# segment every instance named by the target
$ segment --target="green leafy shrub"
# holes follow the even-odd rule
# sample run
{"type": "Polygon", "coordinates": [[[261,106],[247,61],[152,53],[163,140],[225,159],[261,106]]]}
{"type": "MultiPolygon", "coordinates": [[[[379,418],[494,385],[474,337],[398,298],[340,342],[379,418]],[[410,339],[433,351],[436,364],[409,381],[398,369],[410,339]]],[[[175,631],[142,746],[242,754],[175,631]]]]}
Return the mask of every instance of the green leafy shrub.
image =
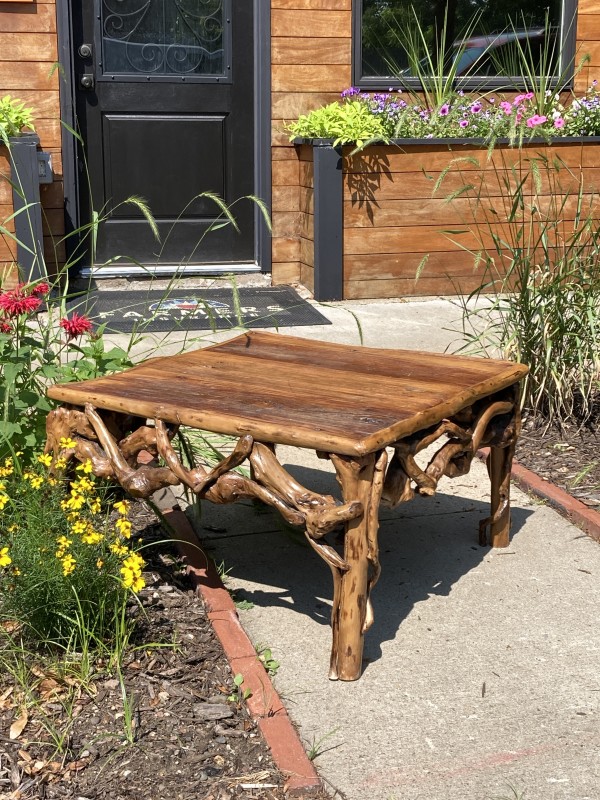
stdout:
{"type": "Polygon", "coordinates": [[[298,121],[289,125],[288,129],[293,138],[297,137],[310,138],[331,138],[335,140],[334,145],[353,143],[361,146],[367,142],[378,140],[387,140],[386,131],[382,120],[373,114],[365,104],[359,101],[350,100],[343,103],[335,102],[300,117],[298,121]]]}
{"type": "Polygon", "coordinates": [[[0,139],[6,143],[9,137],[17,136],[25,127],[34,131],[33,118],[33,110],[30,108],[26,108],[24,102],[14,99],[7,95],[0,99],[0,139]]]}
{"type": "MultiPolygon", "coordinates": [[[[110,525],[102,492],[91,473],[91,463],[87,462],[77,467],[76,477],[67,478],[61,473],[66,465],[64,459],[40,454],[35,467],[23,466],[18,457],[6,457],[0,469],[0,615],[24,626],[27,637],[39,642],[66,645],[75,636],[108,642],[114,637],[129,593],[140,591],[144,584],[141,572],[144,561],[131,545],[131,522],[127,519],[128,501],[117,501],[118,518],[110,525]]],[[[65,439],[65,450],[73,444],[65,439]]]]}

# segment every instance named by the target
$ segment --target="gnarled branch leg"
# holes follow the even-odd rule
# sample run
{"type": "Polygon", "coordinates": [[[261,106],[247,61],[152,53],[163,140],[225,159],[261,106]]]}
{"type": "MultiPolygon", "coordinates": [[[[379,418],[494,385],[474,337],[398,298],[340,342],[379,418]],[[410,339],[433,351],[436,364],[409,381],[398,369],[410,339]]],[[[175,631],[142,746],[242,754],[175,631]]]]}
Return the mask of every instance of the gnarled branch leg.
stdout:
{"type": "Polygon", "coordinates": [[[85,412],[106,455],[110,462],[115,476],[123,488],[133,496],[143,498],[148,497],[155,491],[168,485],[175,485],[180,482],[177,476],[167,467],[144,466],[134,469],[129,465],[121,453],[114,437],[109,433],[100,416],[89,402],[85,407],[85,412]]]}
{"type": "Polygon", "coordinates": [[[347,503],[353,500],[360,502],[364,511],[362,515],[346,522],[344,544],[344,560],[348,565],[348,569],[341,578],[339,597],[335,597],[332,613],[333,638],[330,677],[345,680],[355,680],[359,678],[362,670],[362,660],[369,580],[369,525],[373,518],[370,509],[370,501],[379,499],[380,488],[373,490],[374,476],[377,453],[358,458],[331,454],[331,459],[335,467],[342,490],[343,500],[347,503]]]}
{"type": "Polygon", "coordinates": [[[378,580],[381,572],[381,567],[379,559],[378,531],[379,525],[379,516],[378,512],[382,494],[387,463],[387,454],[384,449],[379,455],[375,467],[367,515],[367,534],[368,548],[367,557],[371,565],[371,570],[367,590],[367,602],[366,615],[363,627],[363,634],[373,625],[374,617],[370,595],[378,580]]]}
{"type": "Polygon", "coordinates": [[[505,547],[509,546],[510,523],[511,519],[510,510],[510,480],[512,463],[515,450],[516,441],[505,447],[491,447],[487,459],[487,465],[491,483],[491,515],[479,523],[479,543],[484,546],[487,542],[486,532],[489,528],[489,543],[493,548],[505,547]]]}

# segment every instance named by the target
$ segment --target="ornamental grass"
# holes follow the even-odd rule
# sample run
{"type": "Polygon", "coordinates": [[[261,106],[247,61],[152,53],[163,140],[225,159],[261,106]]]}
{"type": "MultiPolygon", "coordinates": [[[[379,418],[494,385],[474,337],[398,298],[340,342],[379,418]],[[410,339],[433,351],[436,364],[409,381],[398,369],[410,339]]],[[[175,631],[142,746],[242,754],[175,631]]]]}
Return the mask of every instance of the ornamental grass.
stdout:
{"type": "MultiPolygon", "coordinates": [[[[0,618],[22,627],[25,638],[39,644],[81,649],[92,641],[110,646],[117,632],[121,629],[127,599],[145,586],[142,572],[144,561],[132,539],[132,526],[128,517],[129,501],[110,502],[110,489],[98,483],[91,472],[91,461],[82,462],[69,477],[65,458],[40,453],[34,466],[21,463],[19,456],[5,458],[0,469],[0,618]]],[[[67,454],[74,443],[65,438],[61,443],[61,453],[67,454]]]]}

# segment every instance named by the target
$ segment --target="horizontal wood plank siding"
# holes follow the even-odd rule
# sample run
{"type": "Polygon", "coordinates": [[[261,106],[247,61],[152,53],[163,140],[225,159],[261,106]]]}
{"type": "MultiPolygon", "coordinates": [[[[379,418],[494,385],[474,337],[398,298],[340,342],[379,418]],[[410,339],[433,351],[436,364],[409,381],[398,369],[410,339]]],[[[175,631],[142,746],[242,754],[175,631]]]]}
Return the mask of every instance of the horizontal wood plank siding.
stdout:
{"type": "Polygon", "coordinates": [[[314,283],[312,192],[312,153],[309,147],[296,149],[289,143],[289,136],[284,129],[286,124],[320,106],[335,101],[351,81],[352,11],[351,0],[271,0],[271,22],[272,96],[271,100],[273,179],[272,209],[274,222],[272,258],[273,283],[302,282],[312,290],[314,283]]]}
{"type": "MultiPolygon", "coordinates": [[[[40,187],[45,235],[45,247],[49,269],[55,265],[56,259],[52,240],[64,235],[64,198],[62,178],[61,135],[59,93],[59,72],[55,65],[58,60],[56,9],[54,0],[42,0],[31,4],[17,2],[0,4],[0,97],[8,94],[23,101],[34,110],[35,126],[41,141],[41,148],[51,153],[55,179],[54,184],[40,187]]],[[[2,286],[13,285],[17,277],[13,264],[15,253],[15,243],[5,241],[0,248],[0,276],[4,276],[2,286]]],[[[5,178],[0,178],[0,222],[6,219],[6,209],[12,214],[12,191],[5,178]]],[[[0,175],[9,175],[8,161],[5,153],[0,152],[0,175]]],[[[64,247],[58,251],[58,260],[64,260],[64,247]]]]}
{"type": "Polygon", "coordinates": [[[590,59],[575,79],[574,86],[576,93],[583,93],[595,79],[600,80],[600,0],[578,0],[578,5],[576,25],[576,64],[580,62],[582,57],[586,54],[590,55],[590,59]]]}
{"type": "MultiPolygon", "coordinates": [[[[514,239],[509,230],[510,195],[506,187],[522,181],[534,160],[539,161],[541,186],[537,196],[537,212],[562,219],[561,231],[568,235],[569,226],[573,227],[577,212],[577,196],[564,199],[566,192],[576,192],[580,182],[584,188],[583,213],[595,214],[600,183],[600,146],[593,144],[565,144],[552,146],[537,144],[526,145],[521,150],[498,146],[490,159],[484,149],[459,145],[374,146],[351,156],[351,148],[344,148],[344,298],[349,299],[377,298],[404,295],[455,294],[472,291],[483,279],[483,270],[475,255],[483,249],[494,252],[492,232],[504,240],[514,239]],[[552,164],[556,158],[564,165],[549,179],[542,165],[545,158],[552,164]],[[471,188],[450,202],[448,197],[465,185],[471,188]],[[480,170],[472,163],[458,160],[465,156],[478,161],[480,170]],[[436,185],[445,167],[449,169],[436,192],[436,185]]],[[[534,191],[531,179],[523,184],[525,193],[534,191]]],[[[536,237],[536,227],[531,226],[532,237],[536,237]]]]}

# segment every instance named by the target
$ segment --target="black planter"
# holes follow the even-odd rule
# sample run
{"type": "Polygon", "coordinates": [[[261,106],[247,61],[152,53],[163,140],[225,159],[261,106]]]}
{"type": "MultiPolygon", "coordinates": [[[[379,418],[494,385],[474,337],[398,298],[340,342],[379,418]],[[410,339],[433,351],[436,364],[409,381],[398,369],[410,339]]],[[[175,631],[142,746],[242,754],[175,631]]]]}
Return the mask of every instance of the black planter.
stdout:
{"type": "Polygon", "coordinates": [[[25,133],[9,138],[9,157],[11,168],[15,233],[17,244],[17,261],[21,278],[26,281],[35,281],[47,276],[44,257],[42,218],[39,186],[40,182],[37,149],[40,142],[38,135],[34,133],[25,133]]]}

